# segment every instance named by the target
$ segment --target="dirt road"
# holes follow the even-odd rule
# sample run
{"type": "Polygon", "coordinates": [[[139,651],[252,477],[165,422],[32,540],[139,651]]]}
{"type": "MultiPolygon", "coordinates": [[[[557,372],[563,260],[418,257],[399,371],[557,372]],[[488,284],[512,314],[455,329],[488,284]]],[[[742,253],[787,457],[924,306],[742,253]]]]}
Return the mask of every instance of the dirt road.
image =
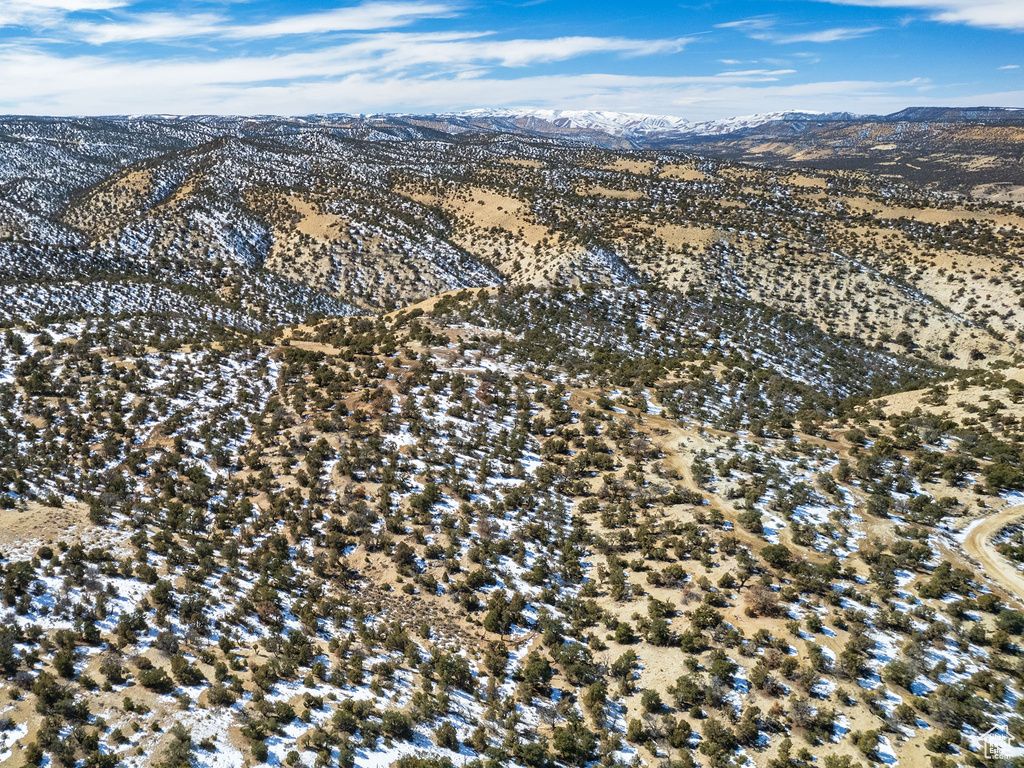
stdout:
{"type": "Polygon", "coordinates": [[[1024,505],[1018,505],[1004,510],[987,518],[970,530],[963,544],[964,550],[981,565],[984,573],[996,581],[1022,604],[1024,604],[1024,575],[997,552],[991,540],[1002,528],[1024,515],[1024,505]]]}

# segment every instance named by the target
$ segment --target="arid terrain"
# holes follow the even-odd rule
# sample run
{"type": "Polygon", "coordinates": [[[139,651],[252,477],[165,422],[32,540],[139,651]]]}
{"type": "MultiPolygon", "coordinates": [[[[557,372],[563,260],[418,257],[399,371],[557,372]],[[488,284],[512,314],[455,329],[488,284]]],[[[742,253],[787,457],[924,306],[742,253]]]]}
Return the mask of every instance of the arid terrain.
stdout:
{"type": "Polygon", "coordinates": [[[1024,264],[1024,209],[1016,203],[869,168],[792,167],[768,157],[716,158],[671,148],[639,148],[437,117],[411,120],[135,118],[0,121],[0,322],[0,764],[15,766],[362,766],[510,768],[601,766],[811,768],[992,766],[1024,757],[1024,264]]]}

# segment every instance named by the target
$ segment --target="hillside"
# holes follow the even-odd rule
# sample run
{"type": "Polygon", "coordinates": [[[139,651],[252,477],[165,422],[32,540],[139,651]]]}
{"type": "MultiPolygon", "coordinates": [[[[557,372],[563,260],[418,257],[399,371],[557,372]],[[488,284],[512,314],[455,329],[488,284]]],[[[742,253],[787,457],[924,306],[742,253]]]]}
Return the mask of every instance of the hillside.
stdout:
{"type": "Polygon", "coordinates": [[[138,147],[125,139],[129,120],[67,125],[59,143],[52,123],[23,120],[14,125],[21,147],[5,156],[0,178],[10,191],[0,234],[0,259],[9,283],[0,307],[8,317],[57,316],[97,311],[103,295],[125,296],[125,280],[144,283],[147,303],[193,308],[201,294],[206,317],[223,316],[254,328],[301,319],[305,314],[389,310],[448,290],[499,285],[642,285],[744,298],[798,315],[826,331],[938,363],[968,368],[984,358],[1013,354],[1022,329],[1017,300],[1024,215],[1014,206],[972,202],[862,173],[782,171],[661,151],[614,151],[544,139],[476,133],[437,140],[386,135],[354,139],[352,126],[320,120],[152,119],[140,119],[138,147]],[[26,162],[39,164],[66,181],[56,192],[23,173],[26,162]],[[909,343],[891,331],[909,324],[918,329],[909,343]]]}
{"type": "Polygon", "coordinates": [[[570,138],[431,127],[426,118],[335,118],[199,118],[11,119],[0,124],[10,148],[0,159],[0,543],[0,764],[66,766],[339,766],[418,768],[626,768],[824,768],[992,766],[1024,756],[1024,536],[1023,211],[860,171],[771,168],[665,149],[613,149],[570,138]]]}

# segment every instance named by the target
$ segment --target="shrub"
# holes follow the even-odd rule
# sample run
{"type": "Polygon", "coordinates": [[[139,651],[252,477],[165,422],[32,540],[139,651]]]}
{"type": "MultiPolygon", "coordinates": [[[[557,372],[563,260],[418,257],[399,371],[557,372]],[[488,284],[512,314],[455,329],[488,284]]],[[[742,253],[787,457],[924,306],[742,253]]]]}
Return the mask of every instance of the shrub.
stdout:
{"type": "Polygon", "coordinates": [[[1013,610],[1001,610],[996,619],[996,625],[998,629],[1013,634],[1021,634],[1024,629],[1024,613],[1013,610]]]}
{"type": "Polygon", "coordinates": [[[257,740],[252,743],[251,749],[254,760],[258,763],[263,763],[267,762],[269,755],[269,750],[265,741],[257,740]]]}
{"type": "Polygon", "coordinates": [[[231,690],[220,684],[216,684],[209,689],[207,696],[208,703],[212,706],[219,707],[230,707],[236,702],[237,697],[231,690]]]}
{"type": "Polygon", "coordinates": [[[434,742],[440,747],[458,753],[460,744],[455,727],[451,722],[445,722],[434,731],[434,742]]]}
{"type": "Polygon", "coordinates": [[[790,563],[792,558],[790,550],[784,545],[780,544],[768,544],[760,552],[762,559],[772,567],[778,569],[785,569],[790,563]]]}
{"type": "Polygon", "coordinates": [[[158,693],[165,694],[170,693],[174,687],[174,683],[162,667],[154,667],[154,668],[142,671],[138,676],[139,683],[143,686],[158,693]]]}
{"type": "Polygon", "coordinates": [[[402,712],[392,709],[388,709],[382,715],[382,723],[381,728],[384,734],[398,740],[407,740],[411,738],[413,732],[410,718],[402,712]]]}
{"type": "Polygon", "coordinates": [[[626,740],[634,744],[638,744],[646,741],[647,737],[646,730],[639,719],[634,718],[629,721],[627,728],[626,740]]]}
{"type": "Polygon", "coordinates": [[[659,693],[656,690],[648,689],[643,692],[641,699],[641,705],[646,712],[656,712],[661,710],[664,706],[659,693]]]}

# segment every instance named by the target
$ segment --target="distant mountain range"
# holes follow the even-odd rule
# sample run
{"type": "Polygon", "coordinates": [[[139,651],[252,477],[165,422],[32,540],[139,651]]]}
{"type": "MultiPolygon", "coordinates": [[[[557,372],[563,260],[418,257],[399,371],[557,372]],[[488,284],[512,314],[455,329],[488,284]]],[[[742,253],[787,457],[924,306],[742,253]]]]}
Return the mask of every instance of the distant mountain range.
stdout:
{"type": "Polygon", "coordinates": [[[1020,148],[1024,143],[1024,109],[992,107],[912,107],[887,115],[859,115],[847,112],[818,113],[799,111],[777,112],[706,121],[690,121],[682,117],[597,111],[522,109],[479,109],[466,112],[427,116],[383,115],[349,118],[381,133],[428,129],[452,136],[489,132],[581,142],[607,149],[688,151],[703,155],[773,165],[870,172],[935,188],[1009,202],[1024,202],[1024,173],[1020,148]]]}
{"type": "MultiPolygon", "coordinates": [[[[0,140],[12,148],[22,136],[56,142],[70,149],[85,146],[96,133],[114,136],[113,145],[132,144],[134,160],[219,139],[322,135],[332,141],[341,137],[368,142],[435,141],[450,143],[491,141],[495,135],[615,150],[688,152],[710,157],[784,167],[863,171],[944,191],[953,191],[1004,202],[1024,202],[1024,109],[993,107],[912,107],[887,115],[859,115],[848,112],[783,111],[696,122],[683,117],[602,111],[525,109],[483,109],[439,114],[326,114],[291,117],[267,116],[187,116],[153,115],[69,118],[15,116],[0,119],[0,140]]],[[[100,156],[112,151],[106,143],[100,156]]]]}
{"type": "MultiPolygon", "coordinates": [[[[589,110],[564,110],[521,108],[482,108],[459,112],[426,114],[394,113],[361,114],[335,113],[292,117],[271,116],[139,115],[68,119],[78,124],[92,120],[125,124],[172,125],[186,123],[193,127],[202,126],[217,134],[232,130],[245,133],[256,125],[279,127],[291,124],[296,131],[319,125],[332,129],[348,129],[358,133],[378,132],[377,138],[427,138],[431,132],[454,135],[480,131],[581,139],[608,148],[668,148],[675,142],[685,142],[711,137],[733,137],[767,133],[802,133],[828,126],[875,124],[897,125],[906,123],[921,124],[1024,127],[1024,108],[982,107],[912,107],[887,115],[867,115],[848,112],[780,111],[747,115],[714,120],[692,121],[680,116],[589,110]]],[[[3,121],[62,122],[61,118],[44,118],[9,116],[3,121]]]]}
{"type": "Polygon", "coordinates": [[[460,117],[482,122],[493,121],[511,121],[521,128],[546,133],[585,131],[598,131],[612,136],[641,141],[669,135],[724,135],[777,122],[854,120],[857,116],[846,113],[777,112],[736,117],[724,119],[693,122],[682,117],[604,111],[511,109],[494,111],[480,109],[441,117],[460,117]]]}
{"type": "Polygon", "coordinates": [[[954,107],[913,107],[888,115],[860,115],[848,112],[784,111],[740,116],[717,120],[693,121],[677,116],[581,110],[517,109],[477,109],[459,113],[439,114],[435,118],[458,126],[468,121],[477,127],[503,131],[514,130],[550,135],[586,135],[601,134],[635,143],[640,147],[649,144],[662,144],[673,139],[744,134],[771,126],[785,125],[798,132],[811,127],[830,124],[873,123],[967,123],[1024,125],[1024,109],[989,107],[958,108],[954,107]]]}

